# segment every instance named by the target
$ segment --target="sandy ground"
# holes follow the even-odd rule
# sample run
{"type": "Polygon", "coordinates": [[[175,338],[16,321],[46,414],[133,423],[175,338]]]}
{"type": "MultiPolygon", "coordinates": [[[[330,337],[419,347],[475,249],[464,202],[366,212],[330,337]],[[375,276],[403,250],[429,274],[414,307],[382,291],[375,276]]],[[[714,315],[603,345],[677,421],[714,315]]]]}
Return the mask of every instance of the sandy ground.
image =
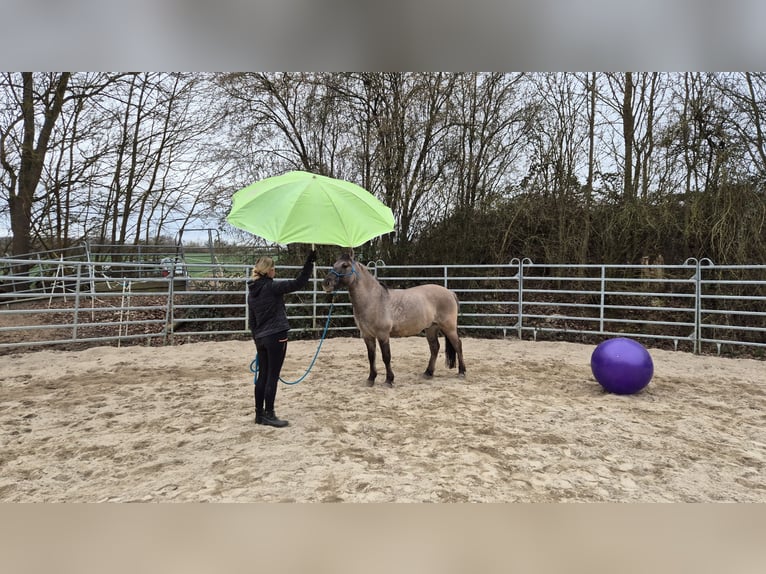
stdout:
{"type": "MultiPolygon", "coordinates": [[[[462,380],[439,359],[434,379],[421,378],[429,354],[423,337],[392,340],[395,388],[365,386],[367,371],[365,345],[357,338],[327,339],[309,376],[297,385],[280,384],[276,412],[292,424],[282,430],[253,424],[251,361],[255,350],[251,342],[196,343],[171,347],[99,347],[77,352],[43,351],[0,356],[0,501],[9,502],[231,502],[408,502],[721,501],[766,502],[766,362],[651,350],[656,372],[651,384],[634,396],[606,394],[591,375],[589,361],[593,347],[571,343],[465,339],[464,346],[468,375],[462,380]]],[[[314,341],[290,341],[283,377],[294,381],[305,371],[318,344],[314,341]]]]}

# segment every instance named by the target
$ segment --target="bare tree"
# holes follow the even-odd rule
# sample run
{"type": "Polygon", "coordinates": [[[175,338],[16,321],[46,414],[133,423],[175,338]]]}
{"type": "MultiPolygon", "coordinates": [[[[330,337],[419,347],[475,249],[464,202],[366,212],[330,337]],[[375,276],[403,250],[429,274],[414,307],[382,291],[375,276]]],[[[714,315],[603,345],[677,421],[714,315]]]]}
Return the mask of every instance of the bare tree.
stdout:
{"type": "Polygon", "coordinates": [[[675,91],[674,104],[672,108],[673,120],[668,123],[662,140],[669,160],[675,163],[684,180],[684,190],[687,195],[717,188],[728,153],[726,149],[728,143],[733,143],[727,133],[730,114],[726,109],[723,94],[717,85],[718,81],[715,74],[691,73],[684,73],[674,85],[675,91]]]}
{"type": "Polygon", "coordinates": [[[564,73],[560,74],[538,74],[534,78],[539,105],[535,127],[529,138],[533,158],[524,185],[524,190],[540,197],[539,205],[546,205],[548,210],[547,221],[552,223],[556,234],[546,241],[547,258],[557,260],[580,255],[586,246],[583,231],[584,204],[582,200],[583,186],[581,179],[587,178],[588,162],[588,110],[589,94],[576,74],[564,73]]]}
{"type": "Polygon", "coordinates": [[[525,74],[491,73],[487,74],[467,73],[458,75],[455,92],[451,104],[451,120],[452,128],[449,146],[449,162],[447,175],[452,177],[456,188],[454,202],[457,207],[473,207],[487,198],[496,197],[510,186],[512,173],[522,157],[522,143],[528,134],[534,112],[522,90],[525,74]]]}
{"type": "Polygon", "coordinates": [[[51,249],[56,246],[65,247],[88,236],[90,229],[94,223],[88,215],[92,199],[91,189],[98,184],[99,164],[107,152],[99,143],[110,126],[104,124],[98,111],[98,101],[119,76],[119,74],[90,74],[81,73],[72,75],[69,84],[69,95],[62,111],[61,120],[54,130],[41,184],[45,191],[36,211],[33,231],[35,240],[43,249],[51,249]]]}
{"type": "Polygon", "coordinates": [[[442,175],[443,163],[436,158],[448,130],[447,113],[455,75],[435,74],[366,73],[362,74],[239,74],[225,76],[220,83],[236,104],[231,107],[232,116],[245,122],[244,129],[238,131],[245,147],[257,156],[251,177],[270,175],[277,169],[301,169],[356,181],[381,198],[393,211],[398,223],[398,239],[411,238],[414,224],[420,216],[425,199],[442,175]]]}
{"type": "Polygon", "coordinates": [[[627,72],[622,74],[604,74],[611,98],[603,95],[600,100],[606,104],[606,108],[618,113],[621,123],[622,154],[615,154],[615,159],[621,167],[623,199],[633,200],[639,197],[646,199],[658,177],[656,170],[657,163],[654,158],[658,127],[662,124],[664,105],[662,101],[665,91],[662,83],[663,75],[655,72],[649,73],[637,73],[627,72]]]}
{"type": "Polygon", "coordinates": [[[591,231],[591,212],[593,197],[593,190],[594,176],[596,168],[595,161],[595,152],[596,134],[595,130],[596,122],[596,106],[597,94],[596,73],[586,74],[584,80],[586,92],[588,100],[587,111],[587,125],[588,157],[586,182],[583,191],[586,217],[583,223],[583,236],[581,244],[579,260],[581,263],[587,261],[588,246],[590,241],[591,231]]]}
{"type": "Polygon", "coordinates": [[[238,73],[220,76],[220,84],[229,98],[227,111],[232,127],[232,134],[241,150],[259,158],[255,169],[261,172],[258,176],[273,175],[275,170],[300,169],[334,177],[344,169],[338,164],[340,152],[346,147],[345,128],[339,121],[339,101],[335,92],[326,87],[323,74],[287,73],[238,73]]]}
{"type": "Polygon", "coordinates": [[[733,74],[715,74],[715,85],[725,98],[729,108],[726,114],[726,118],[719,130],[719,135],[723,137],[716,142],[719,153],[729,164],[729,168],[732,173],[739,173],[742,177],[760,182],[766,182],[766,74],[746,72],[733,74]]]}
{"type": "Polygon", "coordinates": [[[762,233],[760,209],[766,172],[766,75],[758,73],[724,74],[670,74],[629,72],[578,74],[420,73],[251,73],[208,75],[143,73],[113,74],[5,73],[0,78],[0,219],[11,222],[13,252],[63,245],[88,237],[114,243],[152,241],[209,214],[223,222],[233,191],[260,178],[297,168],[358,182],[393,209],[399,234],[379,240],[380,251],[400,260],[411,258],[410,244],[440,226],[445,250],[482,225],[481,246],[461,251],[460,258],[501,258],[530,251],[544,258],[631,260],[643,251],[667,244],[669,254],[720,252],[738,260],[757,252],[740,246],[762,233]],[[732,225],[745,224],[747,233],[732,225]]]}
{"type": "Polygon", "coordinates": [[[100,226],[94,235],[98,241],[118,244],[154,241],[173,227],[180,228],[193,217],[193,213],[213,184],[209,173],[217,173],[217,169],[206,167],[207,143],[213,136],[219,117],[216,109],[209,104],[211,99],[206,79],[194,74],[175,74],[135,73],[121,77],[101,103],[101,122],[106,137],[102,140],[99,161],[102,184],[92,195],[90,218],[100,217],[100,226]]]}
{"type": "Polygon", "coordinates": [[[11,249],[13,254],[19,255],[30,252],[32,248],[31,239],[33,205],[39,198],[37,194],[46,154],[49,150],[49,143],[54,126],[58,120],[63,106],[71,73],[34,74],[30,72],[23,72],[19,76],[9,73],[4,75],[3,88],[7,91],[6,99],[18,105],[18,110],[11,109],[0,133],[0,164],[3,168],[2,185],[9,207],[9,214],[13,236],[11,249]]]}
{"type": "Polygon", "coordinates": [[[634,87],[632,72],[626,72],[624,75],[623,95],[621,113],[623,132],[624,153],[623,186],[623,197],[629,200],[636,198],[636,191],[633,182],[633,147],[635,135],[636,123],[633,107],[634,87]]]}
{"type": "Polygon", "coordinates": [[[374,143],[372,149],[373,177],[381,182],[383,200],[394,212],[397,222],[397,242],[405,242],[411,240],[426,200],[443,175],[443,163],[434,158],[444,144],[449,127],[446,117],[455,83],[455,75],[440,73],[424,74],[387,73],[383,74],[368,74],[363,78],[365,99],[370,102],[370,121],[374,143]]]}
{"type": "Polygon", "coordinates": [[[742,103],[746,117],[750,120],[751,130],[746,131],[742,124],[737,125],[741,134],[751,136],[746,139],[752,144],[748,147],[752,161],[757,167],[757,172],[761,181],[766,181],[766,138],[764,134],[766,118],[766,74],[762,73],[747,73],[743,74],[747,88],[746,97],[739,99],[742,103]]]}

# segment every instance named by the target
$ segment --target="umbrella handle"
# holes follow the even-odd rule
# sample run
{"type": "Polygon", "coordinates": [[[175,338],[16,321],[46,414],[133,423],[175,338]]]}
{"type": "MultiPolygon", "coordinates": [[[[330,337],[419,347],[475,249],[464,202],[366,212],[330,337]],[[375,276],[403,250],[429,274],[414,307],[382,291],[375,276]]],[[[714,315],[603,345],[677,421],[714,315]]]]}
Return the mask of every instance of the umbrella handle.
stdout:
{"type": "MultiPolygon", "coordinates": [[[[316,262],[314,262],[313,269],[313,307],[312,328],[316,330],[316,321],[317,317],[316,308],[317,300],[316,285],[317,275],[316,266],[316,262]]],[[[315,243],[311,243],[312,251],[316,250],[315,249],[315,243]]]]}

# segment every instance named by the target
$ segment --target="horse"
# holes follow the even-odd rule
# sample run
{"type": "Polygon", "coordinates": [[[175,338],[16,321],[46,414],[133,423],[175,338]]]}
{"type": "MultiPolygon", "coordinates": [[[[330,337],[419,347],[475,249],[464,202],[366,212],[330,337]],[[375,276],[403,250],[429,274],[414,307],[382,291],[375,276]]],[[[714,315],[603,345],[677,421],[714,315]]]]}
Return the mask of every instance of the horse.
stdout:
{"type": "Polygon", "coordinates": [[[446,366],[453,369],[458,362],[458,376],[464,377],[466,372],[461,343],[457,329],[459,302],[457,295],[452,291],[437,284],[425,284],[403,289],[390,289],[379,282],[369,271],[366,266],[355,261],[352,254],[342,254],[322,282],[325,293],[333,293],[341,286],[348,289],[353,310],[354,319],[366,345],[370,368],[367,386],[374,386],[376,375],[376,340],[379,346],[386,370],[386,385],[393,388],[394,376],[391,366],[390,337],[414,336],[424,331],[430,350],[430,359],[423,376],[429,378],[433,376],[437,355],[440,347],[438,337],[440,332],[445,336],[446,366]]]}

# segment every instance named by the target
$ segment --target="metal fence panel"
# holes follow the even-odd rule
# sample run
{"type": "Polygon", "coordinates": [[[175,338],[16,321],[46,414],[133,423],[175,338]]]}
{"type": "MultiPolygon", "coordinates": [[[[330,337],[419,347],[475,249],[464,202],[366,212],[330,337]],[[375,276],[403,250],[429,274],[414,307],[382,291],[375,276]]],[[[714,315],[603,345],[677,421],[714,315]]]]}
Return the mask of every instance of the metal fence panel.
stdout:
{"type": "MultiPolygon", "coordinates": [[[[576,340],[586,337],[629,336],[695,352],[737,347],[753,349],[766,348],[766,265],[735,266],[715,265],[707,259],[690,259],[679,265],[610,265],[538,264],[526,258],[512,260],[508,265],[448,265],[400,266],[371,261],[368,266],[381,283],[391,288],[403,288],[424,283],[437,283],[455,291],[460,300],[460,331],[468,335],[530,338],[553,337],[576,340]]],[[[53,345],[143,343],[164,345],[197,338],[249,337],[246,306],[248,266],[227,264],[224,272],[207,264],[186,263],[180,268],[154,263],[80,261],[64,258],[38,259],[0,259],[0,350],[53,345]]],[[[329,267],[318,265],[316,276],[305,289],[286,298],[286,305],[295,336],[317,337],[324,329],[327,313],[333,308],[328,334],[357,334],[348,293],[325,294],[320,284],[329,267]]],[[[296,276],[299,266],[280,266],[280,277],[296,276]]]]}

